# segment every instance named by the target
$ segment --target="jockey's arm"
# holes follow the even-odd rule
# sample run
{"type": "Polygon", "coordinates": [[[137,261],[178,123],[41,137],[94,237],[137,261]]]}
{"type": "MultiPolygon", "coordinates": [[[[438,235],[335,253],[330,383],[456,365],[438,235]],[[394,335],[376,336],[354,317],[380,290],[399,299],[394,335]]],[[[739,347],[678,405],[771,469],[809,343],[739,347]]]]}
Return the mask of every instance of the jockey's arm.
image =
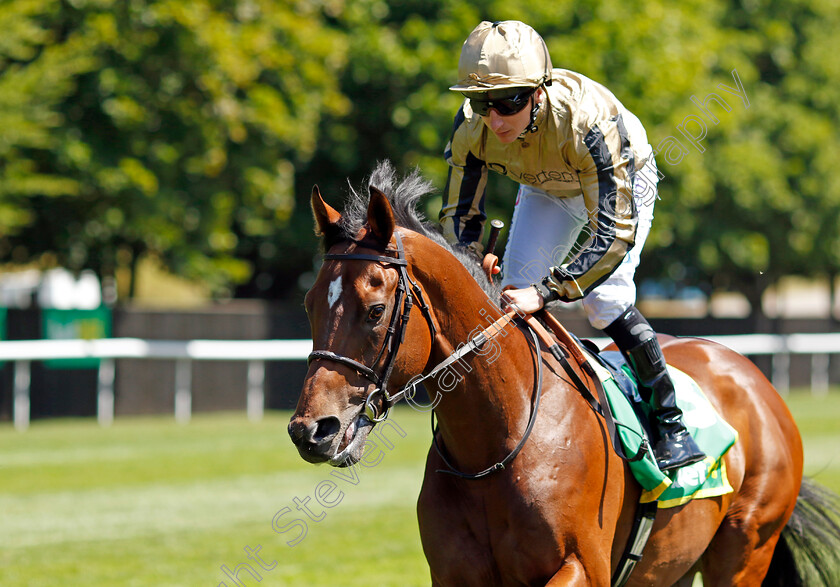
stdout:
{"type": "MultiPolygon", "coordinates": [[[[466,246],[480,255],[483,249],[481,238],[486,218],[484,207],[488,170],[486,164],[459,142],[460,138],[457,133],[453,133],[453,137],[447,145],[445,152],[445,157],[449,167],[448,179],[443,193],[443,202],[439,217],[444,237],[452,244],[466,246]]],[[[459,118],[464,116],[460,110],[456,119],[456,131],[458,126],[459,118]]]]}
{"type": "Polygon", "coordinates": [[[594,125],[580,142],[578,169],[581,187],[589,217],[588,238],[578,253],[569,262],[551,268],[550,274],[541,283],[551,299],[571,301],[581,298],[608,278],[621,262],[634,244],[637,224],[637,213],[633,201],[633,176],[635,165],[626,132],[619,116],[601,125],[594,125]]]}

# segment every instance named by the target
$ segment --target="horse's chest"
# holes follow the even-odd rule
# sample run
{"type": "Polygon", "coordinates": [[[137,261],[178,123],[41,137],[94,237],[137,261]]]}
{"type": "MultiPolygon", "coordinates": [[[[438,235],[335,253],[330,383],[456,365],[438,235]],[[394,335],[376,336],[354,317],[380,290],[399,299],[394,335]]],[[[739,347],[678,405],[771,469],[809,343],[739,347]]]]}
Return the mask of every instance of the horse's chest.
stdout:
{"type": "Polygon", "coordinates": [[[544,503],[529,494],[524,495],[514,486],[493,491],[462,494],[459,499],[437,504],[428,510],[420,506],[421,528],[435,528],[442,531],[433,537],[423,532],[424,547],[434,575],[447,578],[442,584],[479,585],[530,584],[552,574],[559,564],[554,529],[544,503]]]}
{"type": "Polygon", "coordinates": [[[489,542],[493,553],[493,563],[502,579],[502,584],[532,583],[535,579],[544,577],[558,567],[555,561],[557,551],[551,530],[543,521],[525,519],[519,520],[513,519],[507,521],[503,531],[497,527],[488,529],[489,542]]]}

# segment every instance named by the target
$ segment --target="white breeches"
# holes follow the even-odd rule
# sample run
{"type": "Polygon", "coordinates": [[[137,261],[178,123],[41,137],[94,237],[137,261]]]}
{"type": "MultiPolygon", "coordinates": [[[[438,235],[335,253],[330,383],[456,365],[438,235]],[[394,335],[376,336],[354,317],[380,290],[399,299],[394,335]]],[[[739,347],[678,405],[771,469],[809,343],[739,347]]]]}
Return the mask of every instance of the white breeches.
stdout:
{"type": "MultiPolygon", "coordinates": [[[[569,198],[558,198],[531,186],[520,184],[504,257],[502,286],[525,288],[547,276],[551,267],[561,265],[576,253],[577,241],[582,229],[588,226],[589,218],[582,194],[569,198]]],[[[582,303],[592,327],[603,329],[621,315],[627,308],[635,303],[636,291],[634,276],[645,241],[650,231],[657,192],[658,176],[652,154],[648,164],[637,171],[634,180],[634,198],[638,215],[638,223],[634,246],[612,274],[584,297],[582,303]]]]}

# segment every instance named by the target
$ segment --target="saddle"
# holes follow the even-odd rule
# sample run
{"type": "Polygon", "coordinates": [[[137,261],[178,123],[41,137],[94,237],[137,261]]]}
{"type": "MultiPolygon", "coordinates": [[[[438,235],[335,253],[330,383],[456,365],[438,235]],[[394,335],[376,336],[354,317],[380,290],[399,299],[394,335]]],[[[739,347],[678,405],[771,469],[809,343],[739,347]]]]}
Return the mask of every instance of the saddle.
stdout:
{"type": "Polygon", "coordinates": [[[687,375],[669,365],[668,369],[676,389],[677,397],[686,417],[686,425],[707,456],[705,460],[665,474],[658,468],[650,446],[650,413],[640,395],[634,375],[620,352],[603,352],[588,341],[581,341],[572,335],[547,311],[541,310],[540,317],[554,333],[552,337],[533,316],[528,322],[540,336],[581,393],[595,410],[603,416],[616,453],[628,462],[631,471],[643,489],[626,546],[612,579],[612,586],[624,586],[642,556],[659,508],[675,507],[693,499],[721,495],[734,491],[728,482],[723,456],[737,439],[737,432],[719,416],[695,382],[687,375]],[[560,348],[560,342],[577,364],[578,370],[586,374],[597,394],[597,401],[560,348]],[[703,427],[692,427],[691,414],[702,414],[703,427]]]}
{"type": "MultiPolygon", "coordinates": [[[[721,418],[695,381],[688,375],[668,364],[668,371],[676,387],[677,401],[684,413],[687,428],[707,455],[706,460],[666,473],[660,471],[650,450],[651,424],[651,409],[641,396],[635,375],[620,352],[600,351],[590,341],[581,341],[571,334],[549,312],[543,311],[540,317],[549,327],[558,341],[552,344],[562,343],[588,378],[597,395],[597,409],[593,402],[594,397],[582,380],[573,381],[583,395],[604,418],[616,453],[627,461],[635,477],[643,488],[642,503],[657,502],[660,508],[676,507],[696,498],[718,496],[733,491],[727,479],[723,456],[737,440],[737,432],[721,418]]],[[[561,360],[567,373],[574,372],[573,367],[566,368],[567,361],[561,360]]]]}
{"type": "Polygon", "coordinates": [[[630,462],[640,461],[651,450],[646,437],[632,455],[628,455],[615,425],[616,420],[612,413],[610,401],[608,403],[604,385],[604,378],[598,375],[597,364],[590,360],[591,353],[587,354],[578,339],[568,332],[556,318],[544,309],[537,313],[539,320],[533,315],[526,315],[525,320],[538,335],[551,353],[561,365],[577,389],[595,411],[604,417],[613,448],[619,457],[630,462]],[[540,320],[548,325],[553,335],[544,328],[540,320]],[[583,381],[578,370],[589,380],[589,384],[583,381]],[[567,358],[571,358],[578,368],[577,371],[567,358]],[[594,388],[595,394],[591,393],[594,388]]]}

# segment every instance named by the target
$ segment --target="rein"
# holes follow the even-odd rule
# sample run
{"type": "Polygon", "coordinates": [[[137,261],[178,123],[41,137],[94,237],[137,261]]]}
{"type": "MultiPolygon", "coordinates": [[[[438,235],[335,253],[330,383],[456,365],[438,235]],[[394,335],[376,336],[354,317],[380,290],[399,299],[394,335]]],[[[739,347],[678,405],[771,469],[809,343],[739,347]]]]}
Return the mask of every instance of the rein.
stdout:
{"type": "MultiPolygon", "coordinates": [[[[390,250],[395,256],[376,255],[356,253],[336,253],[324,255],[324,260],[357,260],[377,262],[394,266],[398,270],[399,276],[393,313],[382,346],[371,367],[351,358],[326,350],[312,350],[307,359],[308,364],[315,360],[327,360],[347,365],[375,384],[376,388],[368,394],[364,406],[365,416],[375,424],[386,420],[393,405],[405,397],[412,398],[416,392],[416,385],[435,376],[467,354],[474,351],[496,336],[516,318],[517,314],[511,311],[502,316],[437,365],[426,375],[413,380],[394,394],[388,394],[387,386],[399,347],[404,342],[405,330],[416,295],[416,303],[423,313],[433,338],[437,331],[432,318],[430,308],[419,285],[409,277],[401,236],[395,231],[396,250],[390,250]],[[385,364],[380,375],[374,369],[386,353],[385,364]],[[380,395],[382,408],[377,408],[374,402],[380,395]]],[[[435,436],[434,413],[432,409],[433,443],[435,448],[448,469],[437,471],[469,480],[479,479],[505,468],[520,452],[530,435],[535,423],[542,391],[543,366],[539,350],[539,340],[533,328],[529,328],[533,341],[527,341],[535,356],[536,371],[533,407],[524,435],[515,448],[501,461],[476,474],[463,473],[454,468],[444,456],[435,436]]]]}
{"type": "Polygon", "coordinates": [[[543,368],[543,363],[539,348],[537,334],[533,329],[529,329],[532,338],[529,342],[529,348],[533,349],[536,367],[535,386],[533,394],[533,407],[524,434],[514,449],[501,461],[475,474],[464,473],[458,470],[449,463],[437,441],[434,411],[431,411],[433,439],[433,445],[437,453],[448,469],[437,469],[435,472],[449,474],[465,480],[478,480],[498,471],[505,469],[507,465],[515,459],[526,443],[533,429],[537,415],[542,392],[543,368]]]}
{"type": "Polygon", "coordinates": [[[385,251],[395,253],[395,256],[375,255],[355,253],[337,253],[324,255],[324,260],[357,260],[378,262],[394,266],[398,271],[399,276],[394,307],[382,346],[373,363],[374,367],[379,363],[383,355],[387,354],[381,374],[377,374],[374,369],[348,357],[325,350],[313,350],[306,359],[308,363],[318,359],[328,360],[346,365],[354,369],[377,386],[366,398],[364,406],[365,413],[369,420],[376,423],[384,421],[388,417],[391,407],[405,395],[405,388],[393,396],[388,394],[387,383],[393,369],[399,347],[404,340],[405,330],[415,298],[428,324],[433,339],[437,331],[432,318],[430,308],[419,285],[411,279],[406,270],[408,262],[405,256],[401,236],[395,231],[396,251],[385,251]],[[373,401],[381,395],[382,408],[377,408],[373,401]]]}
{"type": "MultiPolygon", "coordinates": [[[[382,345],[371,367],[351,358],[326,350],[313,350],[308,357],[308,363],[320,359],[347,365],[375,384],[375,389],[368,394],[364,404],[365,416],[375,424],[386,420],[394,404],[404,398],[414,398],[417,384],[433,377],[466,355],[478,349],[496,336],[517,317],[516,311],[509,311],[443,360],[426,375],[413,380],[391,396],[387,390],[387,384],[392,372],[399,347],[404,341],[405,331],[415,299],[426,320],[433,340],[437,332],[428,304],[419,285],[408,275],[405,255],[401,237],[395,231],[396,251],[385,249],[396,256],[349,253],[324,254],[324,260],[357,260],[383,263],[395,267],[399,276],[393,312],[382,345]],[[374,369],[384,355],[386,361],[380,374],[374,369]],[[374,402],[381,395],[381,408],[377,408],[374,402]]],[[[632,459],[623,453],[600,381],[572,339],[557,321],[549,322],[553,330],[569,342],[568,351],[578,362],[597,387],[599,398],[595,398],[569,364],[560,346],[530,314],[518,325],[527,327],[531,337],[526,339],[534,359],[535,371],[532,407],[528,423],[521,439],[508,455],[493,465],[476,473],[462,473],[450,463],[438,441],[434,409],[431,410],[432,442],[446,469],[436,469],[437,473],[449,474],[463,480],[478,480],[503,470],[517,457],[528,440],[535,424],[541,399],[543,378],[543,361],[540,350],[540,338],[547,346],[549,351],[560,363],[574,384],[596,412],[604,416],[613,440],[613,446],[620,457],[626,460],[638,460],[647,449],[644,444],[632,459]]],[[[615,585],[623,585],[639,560],[652,528],[657,508],[657,502],[639,505],[628,544],[612,582],[615,585]]]]}

